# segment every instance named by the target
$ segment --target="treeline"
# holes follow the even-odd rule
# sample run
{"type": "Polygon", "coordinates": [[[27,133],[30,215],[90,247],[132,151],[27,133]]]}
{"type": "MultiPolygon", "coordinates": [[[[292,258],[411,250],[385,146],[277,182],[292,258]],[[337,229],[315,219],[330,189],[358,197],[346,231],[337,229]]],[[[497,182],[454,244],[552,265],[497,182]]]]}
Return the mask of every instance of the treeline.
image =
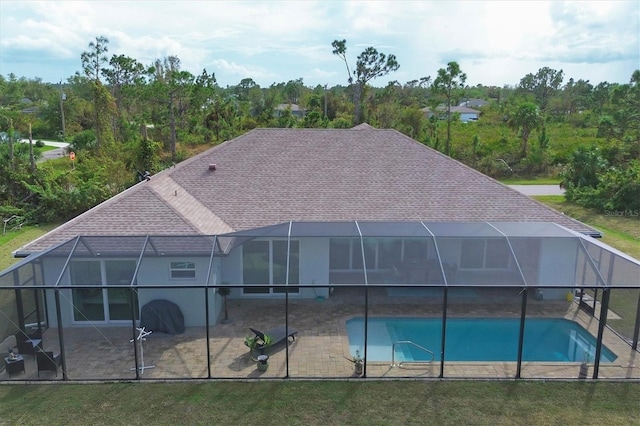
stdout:
{"type": "Polygon", "coordinates": [[[182,69],[178,56],[167,56],[147,65],[124,55],[108,55],[108,39],[98,36],[80,56],[81,70],[60,84],[43,83],[40,79],[19,78],[12,74],[0,77],[0,135],[1,143],[0,215],[20,214],[32,221],[69,219],[136,182],[139,171],[154,173],[197,152],[257,127],[347,128],[364,121],[377,128],[393,128],[494,177],[563,174],[569,198],[583,204],[609,210],[636,209],[640,198],[640,70],[633,73],[628,84],[596,83],[565,78],[563,71],[545,67],[523,77],[516,87],[466,86],[466,76],[455,61],[430,76],[420,77],[402,84],[394,80],[383,88],[370,85],[375,78],[397,70],[401,65],[395,57],[367,47],[350,67],[345,40],[333,42],[334,52],[346,65],[348,76],[344,86],[305,86],[302,78],[261,87],[250,78],[244,78],[235,86],[219,87],[214,74],[204,69],[198,76],[182,69]],[[53,138],[70,142],[77,157],[72,169],[68,160],[61,165],[39,164],[35,167],[29,145],[13,143],[31,134],[34,141],[53,138]],[[450,108],[470,99],[487,100],[478,122],[462,123],[450,108]],[[428,107],[436,113],[429,117],[423,109],[428,107]]]}

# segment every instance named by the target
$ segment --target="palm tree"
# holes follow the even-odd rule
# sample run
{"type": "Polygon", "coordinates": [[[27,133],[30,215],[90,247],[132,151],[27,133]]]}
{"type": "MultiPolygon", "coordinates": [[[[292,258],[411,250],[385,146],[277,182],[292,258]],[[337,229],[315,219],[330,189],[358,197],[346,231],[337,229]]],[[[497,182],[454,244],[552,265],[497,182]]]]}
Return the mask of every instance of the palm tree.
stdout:
{"type": "Polygon", "coordinates": [[[543,124],[543,120],[537,105],[531,102],[524,102],[516,107],[509,116],[507,123],[512,129],[519,133],[522,140],[521,156],[522,158],[526,157],[527,153],[528,140],[533,130],[539,129],[543,124]]]}
{"type": "Polygon", "coordinates": [[[466,81],[466,74],[462,72],[458,63],[454,61],[449,62],[446,69],[442,68],[438,70],[438,75],[433,83],[433,91],[443,96],[446,100],[447,114],[447,136],[445,148],[445,154],[449,156],[451,155],[451,118],[452,120],[451,107],[453,102],[456,97],[456,92],[463,88],[466,81]]]}

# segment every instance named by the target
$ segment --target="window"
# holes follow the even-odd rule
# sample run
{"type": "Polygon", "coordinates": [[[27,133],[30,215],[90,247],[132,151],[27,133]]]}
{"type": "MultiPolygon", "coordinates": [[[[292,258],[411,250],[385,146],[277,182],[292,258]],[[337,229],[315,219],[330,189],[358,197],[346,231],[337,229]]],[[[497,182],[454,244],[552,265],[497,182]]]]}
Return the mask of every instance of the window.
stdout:
{"type": "Polygon", "coordinates": [[[486,244],[486,249],[485,268],[496,269],[507,269],[509,264],[510,254],[511,256],[510,250],[506,241],[502,239],[489,239],[486,244]]]}
{"type": "Polygon", "coordinates": [[[196,275],[195,266],[195,262],[170,262],[170,273],[171,279],[195,279],[196,275]]]}
{"type": "MultiPolygon", "coordinates": [[[[367,269],[376,269],[376,254],[377,240],[373,239],[367,239],[367,238],[363,240],[364,242],[364,253],[367,269]]],[[[360,239],[354,239],[352,246],[352,269],[363,270],[363,263],[362,250],[361,246],[360,239]]]]}
{"type": "MultiPolygon", "coordinates": [[[[427,259],[429,243],[428,239],[411,239],[375,238],[364,238],[364,253],[366,264],[368,270],[389,270],[410,259],[427,259]]],[[[363,269],[363,259],[360,238],[330,238],[330,270],[354,271],[363,269]]]]}
{"type": "Polygon", "coordinates": [[[461,255],[460,264],[462,269],[508,269],[511,253],[507,243],[505,239],[492,238],[494,239],[466,239],[462,241],[461,250],[461,255]]]}
{"type": "Polygon", "coordinates": [[[462,240],[461,255],[461,261],[460,259],[461,268],[472,269],[479,269],[483,268],[484,260],[484,247],[485,241],[483,240],[472,239],[462,240]]]}
{"type": "Polygon", "coordinates": [[[346,238],[330,238],[330,270],[350,269],[350,239],[346,238]]]}
{"type": "MultiPolygon", "coordinates": [[[[246,294],[258,294],[283,293],[288,289],[284,286],[270,288],[269,284],[286,284],[288,279],[288,284],[299,284],[299,242],[282,240],[270,241],[261,241],[256,240],[243,243],[243,281],[245,285],[242,291],[246,294]],[[287,263],[289,267],[287,278],[287,263]],[[286,258],[289,251],[289,259],[286,258]]],[[[299,288],[288,288],[290,293],[299,293],[299,288]]]]}
{"type": "Polygon", "coordinates": [[[70,277],[72,285],[84,287],[72,289],[73,307],[73,318],[74,322],[101,321],[131,321],[132,313],[137,316],[138,308],[137,296],[131,293],[130,285],[135,271],[136,262],[131,260],[74,261],[70,262],[70,277]],[[121,285],[123,288],[105,288],[105,285],[121,285]],[[133,310],[131,303],[134,303],[133,310]]]}

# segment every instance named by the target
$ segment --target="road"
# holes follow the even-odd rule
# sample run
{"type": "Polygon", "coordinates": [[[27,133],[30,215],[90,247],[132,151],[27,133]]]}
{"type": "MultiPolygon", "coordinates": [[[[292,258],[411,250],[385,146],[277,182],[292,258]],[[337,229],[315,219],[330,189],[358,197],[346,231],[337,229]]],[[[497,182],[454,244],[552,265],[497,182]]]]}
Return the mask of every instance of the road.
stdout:
{"type": "Polygon", "coordinates": [[[551,195],[564,195],[565,190],[559,187],[559,185],[510,185],[508,186],[528,196],[551,195]]]}
{"type": "MultiPolygon", "coordinates": [[[[70,143],[55,141],[43,140],[39,139],[47,146],[57,147],[56,149],[50,150],[43,152],[38,162],[59,158],[67,154],[66,149],[70,143]]],[[[29,143],[29,139],[22,139],[18,142],[25,143],[29,143]]]]}

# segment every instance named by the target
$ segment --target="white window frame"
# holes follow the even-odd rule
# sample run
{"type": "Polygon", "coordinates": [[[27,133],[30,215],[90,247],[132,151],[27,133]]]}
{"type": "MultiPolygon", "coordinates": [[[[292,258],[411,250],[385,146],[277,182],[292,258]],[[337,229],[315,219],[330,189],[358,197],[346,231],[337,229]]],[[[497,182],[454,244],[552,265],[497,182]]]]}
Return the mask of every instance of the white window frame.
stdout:
{"type": "Polygon", "coordinates": [[[196,280],[196,263],[189,261],[171,261],[169,267],[169,273],[170,279],[175,280],[196,280]],[[174,273],[185,273],[188,272],[193,272],[187,276],[174,276],[174,273]],[[179,266],[184,265],[184,268],[179,266]]]}

